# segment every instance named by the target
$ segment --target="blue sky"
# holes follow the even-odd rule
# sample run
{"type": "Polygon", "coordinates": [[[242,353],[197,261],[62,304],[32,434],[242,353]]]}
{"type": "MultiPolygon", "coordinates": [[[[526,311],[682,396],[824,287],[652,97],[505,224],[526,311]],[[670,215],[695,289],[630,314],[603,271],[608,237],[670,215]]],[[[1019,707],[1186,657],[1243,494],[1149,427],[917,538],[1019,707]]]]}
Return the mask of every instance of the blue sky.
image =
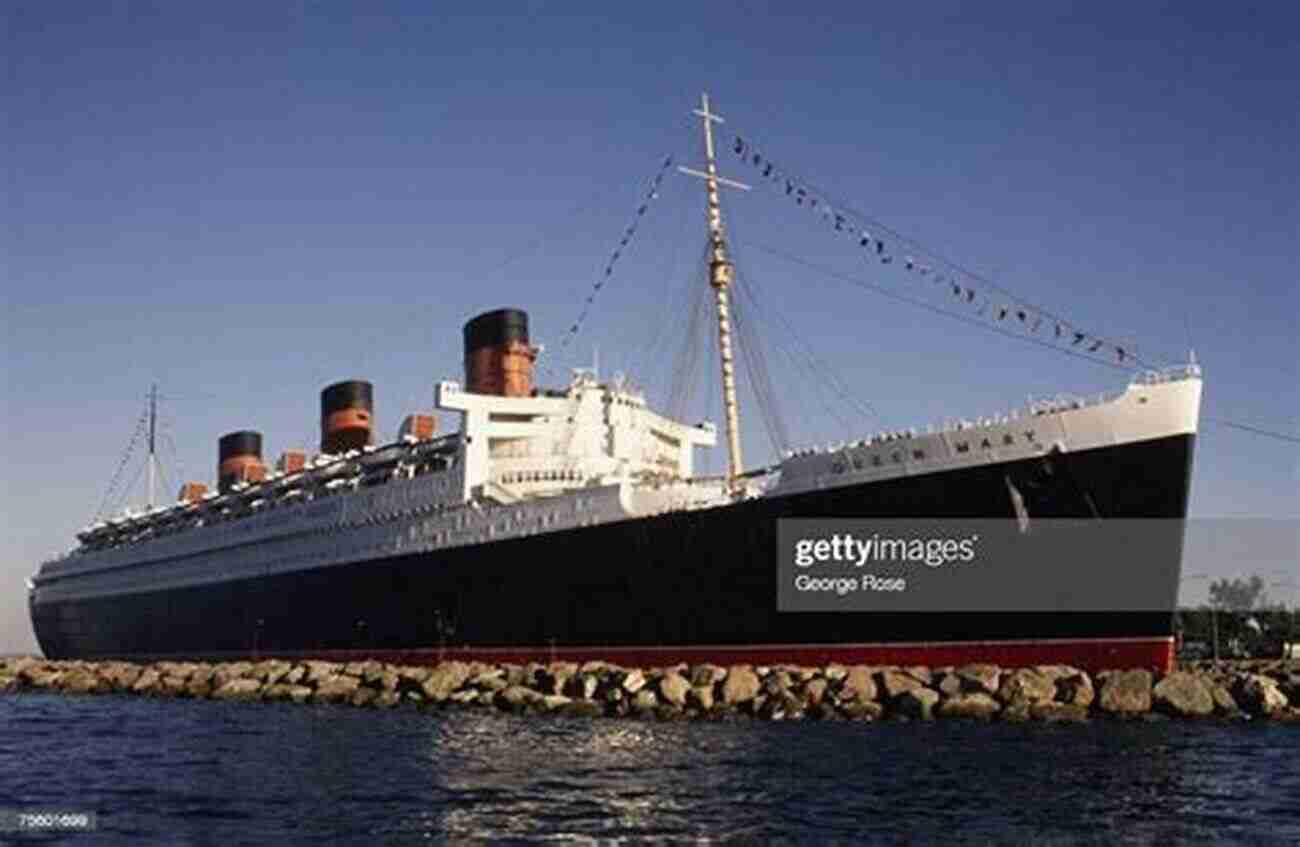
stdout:
{"type": "MultiPolygon", "coordinates": [[[[572,344],[559,348],[664,156],[698,163],[700,140],[689,111],[706,88],[733,130],[833,197],[1039,306],[1156,359],[1182,359],[1193,346],[1207,378],[1191,508],[1194,516],[1297,518],[1297,445],[1221,426],[1231,420],[1295,435],[1300,429],[1297,317],[1299,15],[1284,4],[912,4],[902,7],[697,4],[630,9],[607,4],[474,4],[444,11],[428,4],[159,4],[15,4],[6,7],[4,269],[5,534],[0,539],[0,649],[31,649],[22,582],[44,555],[67,547],[103,499],[153,380],[164,395],[168,478],[213,478],[217,436],[246,426],[266,433],[267,454],[316,442],[319,388],[356,375],[374,381],[380,431],[393,432],[404,413],[430,404],[433,380],[459,374],[461,324],[476,312],[509,304],[526,308],[556,374],[599,357],[602,373],[625,370],[662,400],[684,332],[687,283],[703,248],[703,197],[696,181],[670,175],[572,344]]],[[[780,258],[772,250],[901,294],[919,291],[904,272],[869,264],[820,219],[768,188],[723,199],[741,274],[760,290],[767,360],[794,443],[807,444],[1007,410],[1033,395],[1119,390],[1130,374],[964,324],[780,258]],[[863,419],[824,385],[826,369],[879,415],[863,419]],[[784,354],[803,345],[825,366],[812,375],[784,354]]],[[[750,393],[743,393],[748,464],[772,458],[750,393]]],[[[1193,568],[1227,574],[1270,568],[1236,559],[1193,568]]],[[[754,171],[724,154],[723,172],[753,182],[754,171]]],[[[953,304],[920,289],[920,300],[960,312],[953,304]]],[[[1188,600],[1203,598],[1205,581],[1187,585],[1188,600]]],[[[721,417],[698,401],[691,415],[721,417]]]]}

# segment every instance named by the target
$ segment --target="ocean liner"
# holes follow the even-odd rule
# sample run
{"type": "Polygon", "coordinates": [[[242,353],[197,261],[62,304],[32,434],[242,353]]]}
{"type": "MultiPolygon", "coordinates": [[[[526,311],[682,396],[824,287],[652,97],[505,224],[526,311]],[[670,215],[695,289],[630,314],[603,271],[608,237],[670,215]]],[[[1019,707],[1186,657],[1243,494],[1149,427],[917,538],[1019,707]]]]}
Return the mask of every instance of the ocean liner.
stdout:
{"type": "MultiPolygon", "coordinates": [[[[1202,383],[1196,365],[1141,372],[1122,392],[1092,401],[1054,401],[973,423],[872,436],[832,448],[792,451],[770,468],[746,471],[741,458],[729,295],[734,271],[722,222],[711,112],[703,99],[706,168],[695,172],[708,190],[708,284],[714,299],[728,461],[725,475],[698,475],[696,452],[717,445],[719,432],[710,423],[688,424],[655,411],[639,391],[579,370],[564,387],[537,387],[528,315],[514,307],[484,312],[464,324],[463,379],[437,382],[433,405],[460,420],[455,430],[440,434],[433,414],[410,414],[392,442],[375,444],[373,386],[359,379],[332,384],[322,392],[320,454],[289,451],[269,468],[258,432],[236,431],[219,439],[217,490],[187,482],[175,504],[95,524],[78,534],[78,548],[42,565],[29,582],[29,608],[40,647],[49,658],[367,657],[425,663],[453,657],[511,661],[601,659],[648,666],[685,662],[958,664],[973,661],[1165,668],[1173,661],[1173,619],[1202,383]],[[1020,521],[1043,518],[1162,519],[1178,530],[1130,567],[1156,572],[1167,596],[1149,609],[1063,611],[1050,602],[1017,610],[791,612],[778,608],[777,527],[781,518],[909,518],[1020,521]]],[[[1055,597],[1082,591],[1095,576],[1080,568],[1057,566],[1044,560],[1055,597]]]]}

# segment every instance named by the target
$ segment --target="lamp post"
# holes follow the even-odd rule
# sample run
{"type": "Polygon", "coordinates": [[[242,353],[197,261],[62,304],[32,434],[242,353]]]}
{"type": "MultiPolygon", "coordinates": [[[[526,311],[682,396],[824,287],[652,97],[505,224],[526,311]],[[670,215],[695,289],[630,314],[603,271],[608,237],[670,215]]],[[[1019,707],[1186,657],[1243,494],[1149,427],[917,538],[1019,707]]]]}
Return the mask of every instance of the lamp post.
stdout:
{"type": "MultiPolygon", "coordinates": [[[[1217,621],[1217,608],[1213,601],[1209,600],[1208,604],[1211,612],[1213,656],[1216,668],[1219,662],[1219,643],[1217,621]]],[[[1208,574],[1195,574],[1183,577],[1182,582],[1187,582],[1199,580],[1208,580],[1212,577],[1208,574]]]]}

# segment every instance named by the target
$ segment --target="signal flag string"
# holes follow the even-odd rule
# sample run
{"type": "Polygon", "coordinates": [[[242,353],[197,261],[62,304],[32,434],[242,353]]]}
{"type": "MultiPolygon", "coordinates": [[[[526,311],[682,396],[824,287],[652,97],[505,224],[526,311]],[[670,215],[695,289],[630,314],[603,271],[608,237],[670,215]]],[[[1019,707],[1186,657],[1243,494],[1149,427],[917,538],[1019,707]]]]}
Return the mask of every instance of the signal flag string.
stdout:
{"type": "Polygon", "coordinates": [[[624,251],[629,245],[652,202],[659,197],[659,190],[666,173],[673,163],[673,156],[668,156],[664,160],[657,173],[651,181],[648,189],[627,227],[623,231],[617,247],[613,250],[601,274],[593,284],[585,299],[583,307],[578,317],[563,335],[559,344],[559,350],[563,351],[578,334],[586,320],[596,297],[605,285],[611,281],[614,270],[624,251]]]}
{"type": "Polygon", "coordinates": [[[139,419],[135,429],[121,458],[118,466],[112,477],[99,507],[91,520],[98,520],[104,518],[110,502],[117,487],[121,481],[122,475],[129,463],[137,443],[144,435],[147,429],[148,417],[148,409],[147,404],[139,419]]]}
{"type": "Polygon", "coordinates": [[[861,214],[830,202],[824,193],[814,189],[737,134],[731,141],[732,152],[797,205],[818,213],[833,230],[854,240],[868,260],[891,266],[897,259],[903,270],[920,278],[927,278],[959,302],[971,306],[979,317],[987,316],[1000,323],[1010,322],[1034,336],[1045,326],[1051,328],[1049,344],[1080,353],[1096,354],[1106,349],[1120,365],[1131,363],[1150,368],[1159,367],[1140,358],[1131,344],[1115,342],[1079,328],[1069,321],[1016,298],[995,284],[936,255],[874,221],[868,221],[861,214]],[[1004,296],[995,297],[981,291],[982,286],[998,290],[1004,296]]]}

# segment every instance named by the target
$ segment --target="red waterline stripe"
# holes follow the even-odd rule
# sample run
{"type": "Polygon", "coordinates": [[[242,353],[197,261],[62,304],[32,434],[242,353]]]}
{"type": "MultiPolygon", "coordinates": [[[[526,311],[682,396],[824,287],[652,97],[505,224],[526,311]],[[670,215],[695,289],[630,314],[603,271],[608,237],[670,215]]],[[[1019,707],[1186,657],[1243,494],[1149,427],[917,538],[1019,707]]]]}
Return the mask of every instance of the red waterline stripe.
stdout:
{"type": "Polygon", "coordinates": [[[1174,663],[1174,638],[1166,636],[1145,638],[1056,639],[965,642],[917,642],[831,645],[679,646],[623,647],[519,647],[497,648],[454,647],[393,650],[373,649],[236,652],[192,654],[135,654],[110,657],[138,661],[225,661],[266,659],[348,661],[375,660],[392,664],[431,665],[446,660],[512,663],[603,660],[627,666],[658,667],[680,663],[821,665],[830,664],[953,666],[974,663],[987,663],[1010,667],[1052,664],[1065,664],[1087,671],[1143,668],[1162,674],[1171,671],[1174,663]]]}

